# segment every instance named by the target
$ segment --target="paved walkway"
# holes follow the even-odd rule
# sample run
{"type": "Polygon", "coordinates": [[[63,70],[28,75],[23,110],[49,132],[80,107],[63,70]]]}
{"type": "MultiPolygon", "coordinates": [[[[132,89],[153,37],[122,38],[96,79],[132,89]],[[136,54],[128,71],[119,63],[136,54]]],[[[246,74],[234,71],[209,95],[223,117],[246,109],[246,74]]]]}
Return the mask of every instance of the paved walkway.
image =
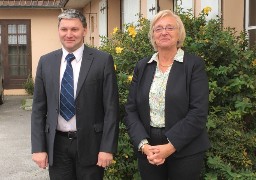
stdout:
{"type": "Polygon", "coordinates": [[[0,179],[3,180],[49,180],[48,175],[48,171],[46,170],[39,169],[36,165],[31,159],[31,154],[30,131],[30,121],[31,111],[26,111],[20,108],[22,99],[26,99],[26,96],[6,96],[4,105],[0,105],[0,179]]]}

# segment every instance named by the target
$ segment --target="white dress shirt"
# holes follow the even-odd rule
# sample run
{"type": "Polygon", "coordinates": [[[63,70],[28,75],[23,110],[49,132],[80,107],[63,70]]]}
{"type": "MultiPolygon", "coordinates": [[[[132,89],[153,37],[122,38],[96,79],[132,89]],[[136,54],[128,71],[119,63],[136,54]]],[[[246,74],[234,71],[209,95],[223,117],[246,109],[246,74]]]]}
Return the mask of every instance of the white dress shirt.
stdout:
{"type": "MultiPolygon", "coordinates": [[[[74,86],[74,97],[76,98],[77,85],[78,81],[79,75],[82,59],[84,47],[84,45],[83,44],[80,48],[73,52],[75,58],[76,59],[71,62],[73,70],[74,86]]],[[[57,130],[65,132],[71,131],[75,131],[77,130],[76,125],[76,115],[73,117],[68,121],[67,121],[59,114],[58,118],[57,129],[57,130]]],[[[63,54],[62,56],[60,70],[60,91],[61,89],[61,83],[66,67],[67,61],[66,63],[65,57],[70,53],[67,51],[62,47],[63,54]]],[[[59,93],[60,95],[60,92],[59,93]]]]}

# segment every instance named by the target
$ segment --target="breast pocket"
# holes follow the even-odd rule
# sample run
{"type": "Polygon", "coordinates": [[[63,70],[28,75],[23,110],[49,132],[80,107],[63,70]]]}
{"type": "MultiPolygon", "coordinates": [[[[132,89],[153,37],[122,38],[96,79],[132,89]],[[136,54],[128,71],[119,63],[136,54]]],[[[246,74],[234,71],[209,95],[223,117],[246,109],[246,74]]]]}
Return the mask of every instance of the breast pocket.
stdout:
{"type": "Polygon", "coordinates": [[[92,86],[100,82],[100,78],[99,80],[97,79],[90,79],[92,80],[87,80],[85,81],[85,85],[89,86],[92,85],[92,86]]]}
{"type": "Polygon", "coordinates": [[[89,80],[86,80],[82,88],[85,94],[86,95],[90,97],[92,99],[96,99],[101,95],[102,89],[102,80],[100,79],[93,79],[89,80]]]}

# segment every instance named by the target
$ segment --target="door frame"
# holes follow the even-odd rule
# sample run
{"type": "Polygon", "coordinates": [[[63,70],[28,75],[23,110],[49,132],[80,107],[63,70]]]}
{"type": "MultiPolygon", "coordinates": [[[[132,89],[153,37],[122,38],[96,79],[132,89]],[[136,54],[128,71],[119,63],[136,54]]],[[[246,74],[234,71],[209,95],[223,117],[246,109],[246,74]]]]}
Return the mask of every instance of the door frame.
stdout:
{"type": "Polygon", "coordinates": [[[31,20],[27,19],[1,19],[0,26],[1,24],[1,44],[0,46],[1,56],[3,66],[4,82],[4,89],[24,89],[23,87],[23,83],[25,82],[32,71],[32,67],[31,48],[31,20]],[[27,69],[27,74],[23,76],[19,75],[15,76],[16,75],[11,76],[10,74],[9,67],[8,48],[8,25],[12,25],[13,24],[17,25],[21,24],[25,24],[27,26],[26,31],[27,40],[26,38],[27,46],[26,53],[27,69]]]}

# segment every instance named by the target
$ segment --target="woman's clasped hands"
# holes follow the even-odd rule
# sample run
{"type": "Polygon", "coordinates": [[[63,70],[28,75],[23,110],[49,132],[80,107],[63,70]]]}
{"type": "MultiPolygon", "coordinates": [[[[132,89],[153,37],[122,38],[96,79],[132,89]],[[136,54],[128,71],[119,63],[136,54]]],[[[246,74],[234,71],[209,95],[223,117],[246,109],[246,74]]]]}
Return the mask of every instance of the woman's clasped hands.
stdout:
{"type": "Polygon", "coordinates": [[[148,144],[145,144],[143,148],[143,152],[147,157],[148,160],[150,164],[157,165],[157,166],[162,164],[166,161],[164,160],[176,151],[176,150],[172,144],[170,143],[166,143],[168,144],[158,145],[152,146],[148,144]]]}

